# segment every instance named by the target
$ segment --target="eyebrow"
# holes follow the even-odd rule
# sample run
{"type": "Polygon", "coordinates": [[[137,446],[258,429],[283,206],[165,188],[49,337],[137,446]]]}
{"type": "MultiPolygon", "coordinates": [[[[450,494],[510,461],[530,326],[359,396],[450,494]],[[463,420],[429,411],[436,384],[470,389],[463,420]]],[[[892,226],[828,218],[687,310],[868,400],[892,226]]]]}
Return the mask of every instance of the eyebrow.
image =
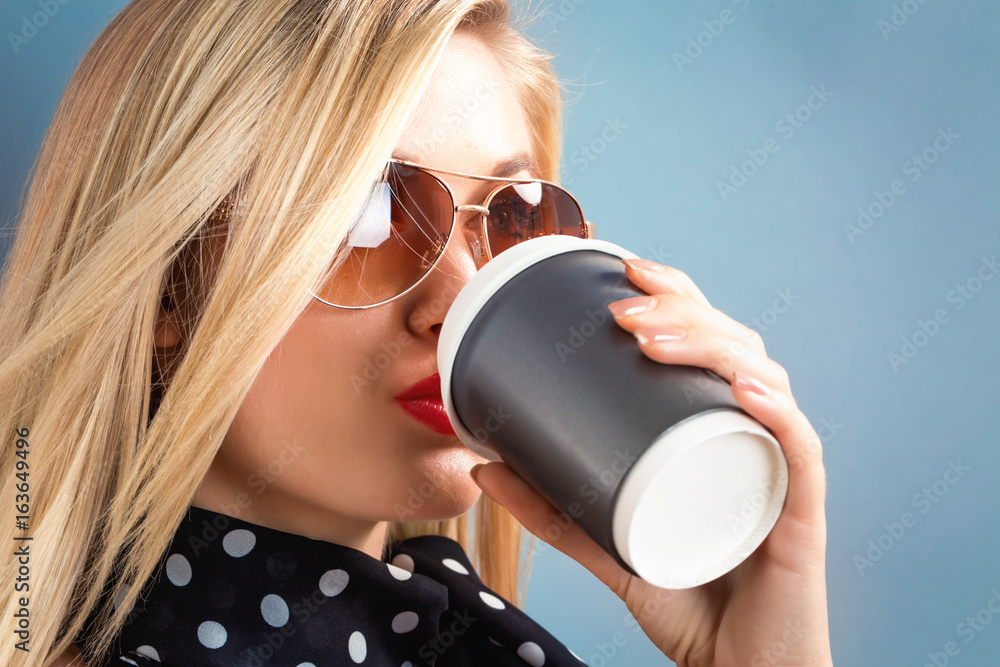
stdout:
{"type": "Polygon", "coordinates": [[[494,164],[492,170],[492,175],[502,178],[506,177],[510,177],[523,171],[527,171],[533,176],[537,176],[537,167],[529,154],[525,153],[519,153],[502,160],[494,164]]]}
{"type": "MultiPolygon", "coordinates": [[[[537,178],[538,168],[530,154],[524,152],[520,152],[504,158],[494,163],[491,168],[490,175],[500,178],[511,177],[523,171],[528,171],[532,178],[537,178]]],[[[423,162],[412,157],[407,154],[399,152],[393,152],[392,158],[407,161],[419,164],[423,164],[423,162]]]]}

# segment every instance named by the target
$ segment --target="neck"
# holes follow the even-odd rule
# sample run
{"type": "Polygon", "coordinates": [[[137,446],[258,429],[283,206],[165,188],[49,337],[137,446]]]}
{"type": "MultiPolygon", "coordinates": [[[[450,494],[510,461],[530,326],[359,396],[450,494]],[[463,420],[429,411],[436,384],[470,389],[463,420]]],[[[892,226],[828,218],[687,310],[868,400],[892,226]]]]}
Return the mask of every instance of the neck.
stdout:
{"type": "Polygon", "coordinates": [[[327,509],[304,503],[299,498],[293,499],[266,492],[257,498],[239,497],[242,503],[234,502],[232,497],[219,497],[202,484],[192,500],[191,505],[235,517],[247,522],[290,533],[354,548],[377,559],[381,559],[388,526],[386,521],[367,521],[336,514],[327,509]]]}

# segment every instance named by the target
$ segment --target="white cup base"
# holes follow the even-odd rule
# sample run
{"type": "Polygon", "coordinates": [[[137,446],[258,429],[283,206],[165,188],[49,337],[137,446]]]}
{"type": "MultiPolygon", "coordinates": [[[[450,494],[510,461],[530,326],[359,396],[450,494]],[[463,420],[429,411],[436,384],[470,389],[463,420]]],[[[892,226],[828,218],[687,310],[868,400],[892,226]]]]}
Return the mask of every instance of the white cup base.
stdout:
{"type": "Polygon", "coordinates": [[[638,459],[624,478],[614,509],[613,536],[617,551],[641,578],[656,586],[673,589],[691,588],[712,580],[735,568],[763,542],[781,512],[788,487],[787,463],[776,439],[756,421],[735,410],[725,409],[696,415],[664,432],[638,459]]]}

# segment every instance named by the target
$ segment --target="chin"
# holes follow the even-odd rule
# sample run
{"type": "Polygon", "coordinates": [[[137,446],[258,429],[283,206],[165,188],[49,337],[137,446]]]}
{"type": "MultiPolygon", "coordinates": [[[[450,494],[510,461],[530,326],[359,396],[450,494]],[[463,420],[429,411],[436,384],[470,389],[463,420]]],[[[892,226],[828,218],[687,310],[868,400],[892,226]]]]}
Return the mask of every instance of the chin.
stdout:
{"type": "Polygon", "coordinates": [[[411,485],[404,496],[398,496],[394,501],[391,520],[399,521],[432,520],[446,520],[462,515],[472,508],[483,493],[468,474],[466,467],[460,471],[437,477],[429,475],[411,485]]]}

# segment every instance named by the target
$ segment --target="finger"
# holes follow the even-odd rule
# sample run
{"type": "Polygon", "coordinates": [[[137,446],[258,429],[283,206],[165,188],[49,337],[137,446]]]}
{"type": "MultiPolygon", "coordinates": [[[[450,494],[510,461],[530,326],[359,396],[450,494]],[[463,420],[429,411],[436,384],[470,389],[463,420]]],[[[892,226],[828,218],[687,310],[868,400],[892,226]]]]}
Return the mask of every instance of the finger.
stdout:
{"type": "Polygon", "coordinates": [[[710,306],[708,300],[687,274],[675,268],[657,263],[647,259],[627,259],[622,261],[626,269],[626,277],[649,294],[671,292],[683,295],[706,306],[710,306]]]}
{"type": "Polygon", "coordinates": [[[725,379],[732,378],[735,371],[742,371],[765,382],[771,387],[791,395],[788,374],[782,366],[757,350],[744,346],[741,342],[712,329],[694,327],[690,329],[669,325],[665,326],[640,328],[633,332],[641,350],[647,357],[661,363],[695,366],[708,369],[725,379]]]}
{"type": "Polygon", "coordinates": [[[625,592],[628,573],[568,516],[545,499],[507,465],[501,461],[473,466],[473,479],[486,494],[502,505],[531,533],[578,562],[620,596],[625,592]]]}
{"type": "Polygon", "coordinates": [[[770,430],[781,445],[789,468],[789,478],[786,502],[782,513],[790,518],[813,525],[822,526],[824,519],[824,504],[826,492],[825,471],[822,460],[822,442],[806,417],[794,404],[784,392],[776,390],[749,374],[740,373],[733,377],[733,393],[740,407],[770,430]]]}
{"type": "Polygon", "coordinates": [[[683,328],[697,327],[715,330],[766,356],[766,349],[759,333],[718,310],[679,293],[657,293],[647,296],[631,297],[608,304],[609,311],[613,314],[617,323],[623,328],[633,333],[640,329],[658,326],[677,326],[683,328]]]}

